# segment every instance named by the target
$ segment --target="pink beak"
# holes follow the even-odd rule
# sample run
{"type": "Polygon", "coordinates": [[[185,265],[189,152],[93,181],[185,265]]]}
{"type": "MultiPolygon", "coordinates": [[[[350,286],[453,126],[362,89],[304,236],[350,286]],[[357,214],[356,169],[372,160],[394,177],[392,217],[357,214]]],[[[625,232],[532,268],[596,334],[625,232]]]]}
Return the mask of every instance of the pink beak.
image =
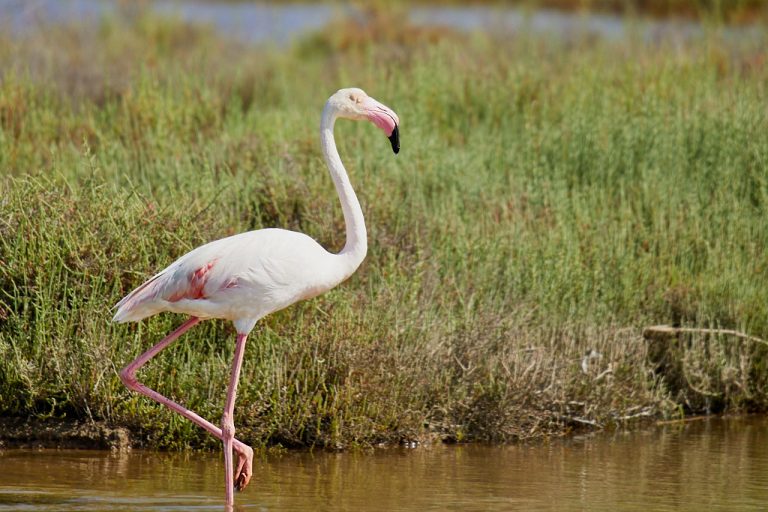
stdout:
{"type": "Polygon", "coordinates": [[[399,119],[396,113],[388,107],[380,103],[372,98],[368,97],[363,101],[362,106],[366,111],[369,120],[382,130],[389,139],[394,153],[397,154],[400,148],[399,139],[399,119]]]}

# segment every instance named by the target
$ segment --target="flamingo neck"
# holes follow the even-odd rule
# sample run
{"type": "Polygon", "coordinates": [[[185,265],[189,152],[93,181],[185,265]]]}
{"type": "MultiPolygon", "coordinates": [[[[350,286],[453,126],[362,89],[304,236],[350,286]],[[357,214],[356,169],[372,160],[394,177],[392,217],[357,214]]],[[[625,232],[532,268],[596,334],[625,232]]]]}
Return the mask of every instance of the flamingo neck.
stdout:
{"type": "Polygon", "coordinates": [[[321,142],[322,152],[341,203],[346,229],[346,244],[339,254],[344,260],[344,279],[353,273],[363,260],[367,252],[367,233],[362,210],[337,150],[333,132],[335,121],[337,117],[335,109],[326,103],[321,120],[321,142]]]}

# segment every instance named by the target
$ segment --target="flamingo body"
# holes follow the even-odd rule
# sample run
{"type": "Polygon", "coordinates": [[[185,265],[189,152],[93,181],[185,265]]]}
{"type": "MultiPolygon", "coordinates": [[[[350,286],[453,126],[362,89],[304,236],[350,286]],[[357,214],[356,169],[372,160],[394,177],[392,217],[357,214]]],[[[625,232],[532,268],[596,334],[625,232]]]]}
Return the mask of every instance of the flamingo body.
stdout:
{"type": "Polygon", "coordinates": [[[220,318],[235,321],[238,332],[248,332],[261,317],[297,302],[320,294],[334,287],[352,274],[362,260],[346,266],[345,253],[336,255],[327,251],[311,237],[302,233],[280,229],[264,229],[242,233],[214,241],[190,251],[140,286],[119,302],[113,320],[119,322],[137,321],[164,311],[185,314],[200,318],[220,318]]]}

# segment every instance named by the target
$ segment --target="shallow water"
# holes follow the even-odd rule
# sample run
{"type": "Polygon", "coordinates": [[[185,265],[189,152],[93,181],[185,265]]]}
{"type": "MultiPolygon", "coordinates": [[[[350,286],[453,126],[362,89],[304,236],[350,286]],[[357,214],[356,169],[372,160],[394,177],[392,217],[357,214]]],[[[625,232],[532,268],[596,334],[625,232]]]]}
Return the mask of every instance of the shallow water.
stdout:
{"type": "MultiPolygon", "coordinates": [[[[632,34],[647,42],[668,41],[680,42],[701,36],[706,30],[701,23],[676,18],[663,20],[645,19],[631,19],[615,14],[558,11],[547,9],[528,9],[500,5],[434,6],[418,5],[404,11],[410,22],[418,25],[442,26],[464,31],[487,31],[503,36],[527,33],[569,38],[593,36],[609,39],[618,39],[632,34]]],[[[254,2],[216,2],[201,0],[154,0],[144,4],[161,13],[173,15],[187,21],[209,25],[221,34],[244,42],[285,44],[309,32],[320,29],[341,16],[363,18],[363,13],[346,2],[335,5],[324,3],[297,3],[277,4],[254,2]]],[[[130,3],[111,0],[0,0],[0,27],[7,25],[16,33],[27,33],[43,28],[48,23],[83,21],[95,23],[105,15],[119,13],[118,4],[124,9],[130,8],[130,3]]],[[[760,39],[764,29],[759,24],[723,28],[719,31],[727,37],[741,40],[760,39]]]]}
{"type": "MultiPolygon", "coordinates": [[[[606,511],[699,511],[703,510],[760,511],[768,509],[768,418],[737,418],[693,421],[629,433],[603,434],[536,446],[437,446],[415,449],[389,449],[368,454],[290,453],[255,460],[253,484],[236,496],[236,510],[273,511],[282,510],[313,511],[402,510],[550,511],[573,510],[606,511]]],[[[219,454],[165,454],[137,451],[122,455],[96,451],[8,450],[0,452],[0,510],[68,511],[73,510],[223,510],[223,466],[219,454]]]]}

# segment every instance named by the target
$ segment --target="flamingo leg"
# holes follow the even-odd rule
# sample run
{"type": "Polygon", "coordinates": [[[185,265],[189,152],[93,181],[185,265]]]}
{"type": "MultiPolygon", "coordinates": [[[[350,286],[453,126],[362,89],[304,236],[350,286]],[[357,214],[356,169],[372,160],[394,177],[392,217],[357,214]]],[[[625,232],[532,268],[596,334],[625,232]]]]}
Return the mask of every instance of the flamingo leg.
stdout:
{"type": "MultiPolygon", "coordinates": [[[[138,381],[135,373],[146,363],[192,327],[200,322],[200,318],[192,317],[154,346],[145,352],[120,371],[120,377],[123,383],[130,389],[144,395],[176,412],[204,429],[220,440],[225,440],[221,429],[187,408],[151,389],[138,381]]],[[[230,460],[232,448],[238,453],[238,489],[242,490],[249,482],[252,475],[252,469],[253,449],[236,439],[231,438],[230,460]]]]}
{"type": "Polygon", "coordinates": [[[222,435],[224,447],[225,471],[225,483],[226,501],[227,505],[232,505],[234,501],[233,493],[236,488],[240,488],[241,480],[241,474],[238,475],[237,487],[233,479],[232,453],[235,429],[233,418],[236,393],[241,369],[242,365],[247,334],[238,333],[236,342],[235,353],[232,368],[231,375],[222,421],[222,435]]]}

